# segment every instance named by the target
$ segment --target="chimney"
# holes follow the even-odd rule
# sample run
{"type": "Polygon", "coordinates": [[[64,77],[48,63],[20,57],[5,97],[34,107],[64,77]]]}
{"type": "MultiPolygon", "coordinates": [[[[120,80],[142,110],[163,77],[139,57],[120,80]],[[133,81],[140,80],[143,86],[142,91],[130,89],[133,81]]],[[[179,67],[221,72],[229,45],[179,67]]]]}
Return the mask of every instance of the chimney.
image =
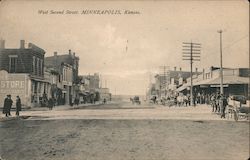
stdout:
{"type": "Polygon", "coordinates": [[[5,40],[1,39],[0,42],[0,48],[3,49],[5,48],[5,40]]]}
{"type": "Polygon", "coordinates": [[[57,56],[57,52],[55,50],[54,55],[55,56],[57,56]]]}
{"type": "Polygon", "coordinates": [[[71,50],[69,48],[69,55],[71,55],[71,50]]]}
{"type": "Polygon", "coordinates": [[[23,49],[25,48],[25,40],[20,40],[20,48],[23,49]]]}
{"type": "Polygon", "coordinates": [[[176,71],[176,67],[174,67],[174,71],[176,71]]]}

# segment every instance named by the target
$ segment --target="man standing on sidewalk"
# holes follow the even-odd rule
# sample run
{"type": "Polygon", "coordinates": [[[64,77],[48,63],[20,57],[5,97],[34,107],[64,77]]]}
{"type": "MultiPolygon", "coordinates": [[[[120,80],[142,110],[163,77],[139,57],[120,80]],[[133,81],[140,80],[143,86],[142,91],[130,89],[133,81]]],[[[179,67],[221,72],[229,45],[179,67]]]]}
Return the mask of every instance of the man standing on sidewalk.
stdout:
{"type": "Polygon", "coordinates": [[[48,102],[48,106],[49,110],[52,110],[54,105],[53,99],[51,98],[49,98],[48,102]]]}
{"type": "Polygon", "coordinates": [[[220,103],[221,95],[218,93],[217,92],[216,99],[216,105],[215,112],[221,113],[220,112],[220,103]]]}
{"type": "Polygon", "coordinates": [[[215,96],[217,95],[213,94],[212,94],[211,98],[212,112],[216,112],[216,97],[215,96]]]}
{"type": "Polygon", "coordinates": [[[7,96],[4,100],[3,113],[4,114],[5,114],[7,118],[8,116],[8,109],[9,105],[8,98],[8,94],[7,96]]]}
{"type": "Polygon", "coordinates": [[[221,118],[225,118],[225,111],[226,107],[228,104],[226,97],[222,94],[221,93],[220,100],[220,106],[221,110],[220,108],[221,114],[221,118]]]}
{"type": "Polygon", "coordinates": [[[5,116],[8,117],[8,115],[11,116],[10,109],[11,111],[11,107],[13,102],[11,98],[11,95],[7,95],[7,96],[4,101],[3,114],[7,115],[5,116]]]}
{"type": "Polygon", "coordinates": [[[11,116],[11,115],[10,111],[11,113],[11,109],[13,102],[11,98],[11,95],[8,95],[8,115],[11,116]]]}
{"type": "Polygon", "coordinates": [[[19,116],[19,111],[21,111],[21,100],[19,96],[17,96],[16,99],[16,116],[19,116]]]}

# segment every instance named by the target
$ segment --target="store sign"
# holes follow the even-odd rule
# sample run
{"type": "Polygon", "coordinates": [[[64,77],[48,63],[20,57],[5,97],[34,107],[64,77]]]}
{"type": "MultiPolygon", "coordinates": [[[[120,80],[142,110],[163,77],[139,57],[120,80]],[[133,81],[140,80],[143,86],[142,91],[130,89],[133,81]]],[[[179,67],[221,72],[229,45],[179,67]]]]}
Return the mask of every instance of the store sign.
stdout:
{"type": "Polygon", "coordinates": [[[2,89],[6,89],[4,88],[9,89],[20,89],[24,88],[24,85],[25,81],[0,81],[0,88],[2,89]]]}
{"type": "MultiPolygon", "coordinates": [[[[218,85],[210,85],[210,87],[215,87],[219,88],[220,87],[219,83],[218,85]]],[[[224,84],[223,87],[228,87],[229,85],[228,84],[224,84]]]]}
{"type": "Polygon", "coordinates": [[[200,85],[200,88],[208,88],[208,85],[200,85]]]}
{"type": "Polygon", "coordinates": [[[8,72],[1,70],[0,73],[0,95],[4,97],[8,94],[13,95],[22,95],[20,94],[24,95],[25,93],[26,86],[25,83],[26,82],[25,79],[26,78],[24,74],[8,74],[8,72]]]}

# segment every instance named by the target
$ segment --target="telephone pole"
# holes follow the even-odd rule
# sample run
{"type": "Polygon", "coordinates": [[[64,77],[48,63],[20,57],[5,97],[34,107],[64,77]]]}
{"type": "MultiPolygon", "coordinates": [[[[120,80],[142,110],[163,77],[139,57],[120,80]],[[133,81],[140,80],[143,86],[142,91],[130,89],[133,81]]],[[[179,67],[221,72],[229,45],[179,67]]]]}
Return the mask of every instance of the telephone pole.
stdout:
{"type": "Polygon", "coordinates": [[[166,78],[169,78],[169,74],[168,76],[169,70],[169,66],[167,66],[163,65],[165,66],[160,66],[160,79],[161,81],[161,76],[163,76],[163,82],[160,82],[161,87],[163,87],[164,91],[164,95],[166,99],[167,92],[166,89],[168,85],[168,79],[166,78]],[[163,74],[162,72],[163,69],[163,74]]]}
{"type": "Polygon", "coordinates": [[[190,75],[191,79],[190,88],[190,93],[191,105],[194,105],[193,96],[193,61],[200,61],[200,57],[201,45],[200,43],[194,43],[190,42],[192,43],[183,42],[183,60],[186,60],[190,61],[190,69],[191,67],[190,75]]]}
{"type": "Polygon", "coordinates": [[[223,94],[223,72],[222,57],[222,32],[224,31],[220,30],[218,32],[220,35],[220,94],[223,94]]]}

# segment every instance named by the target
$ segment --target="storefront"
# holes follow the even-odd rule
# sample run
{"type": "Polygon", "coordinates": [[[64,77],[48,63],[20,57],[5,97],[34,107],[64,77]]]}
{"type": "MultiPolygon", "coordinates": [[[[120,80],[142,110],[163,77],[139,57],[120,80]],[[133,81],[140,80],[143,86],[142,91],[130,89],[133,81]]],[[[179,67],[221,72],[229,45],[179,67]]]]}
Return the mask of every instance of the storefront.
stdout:
{"type": "MultiPolygon", "coordinates": [[[[28,106],[32,105],[30,104],[31,100],[30,98],[31,92],[31,87],[30,89],[31,83],[28,74],[10,74],[4,70],[1,70],[0,73],[0,106],[2,107],[4,104],[4,100],[6,96],[7,95],[11,95],[13,102],[15,102],[17,96],[21,97],[22,105],[28,106]]],[[[15,103],[13,103],[13,106],[15,106],[15,103]]]]}
{"type": "MultiPolygon", "coordinates": [[[[25,107],[34,107],[41,106],[43,99],[44,98],[50,95],[51,95],[51,86],[49,82],[43,79],[39,79],[32,77],[28,74],[18,73],[9,73],[4,70],[1,70],[0,73],[0,105],[3,106],[6,95],[11,95],[13,102],[15,102],[16,96],[20,96],[22,104],[25,107]]],[[[15,103],[12,105],[15,106],[15,103]]]]}

